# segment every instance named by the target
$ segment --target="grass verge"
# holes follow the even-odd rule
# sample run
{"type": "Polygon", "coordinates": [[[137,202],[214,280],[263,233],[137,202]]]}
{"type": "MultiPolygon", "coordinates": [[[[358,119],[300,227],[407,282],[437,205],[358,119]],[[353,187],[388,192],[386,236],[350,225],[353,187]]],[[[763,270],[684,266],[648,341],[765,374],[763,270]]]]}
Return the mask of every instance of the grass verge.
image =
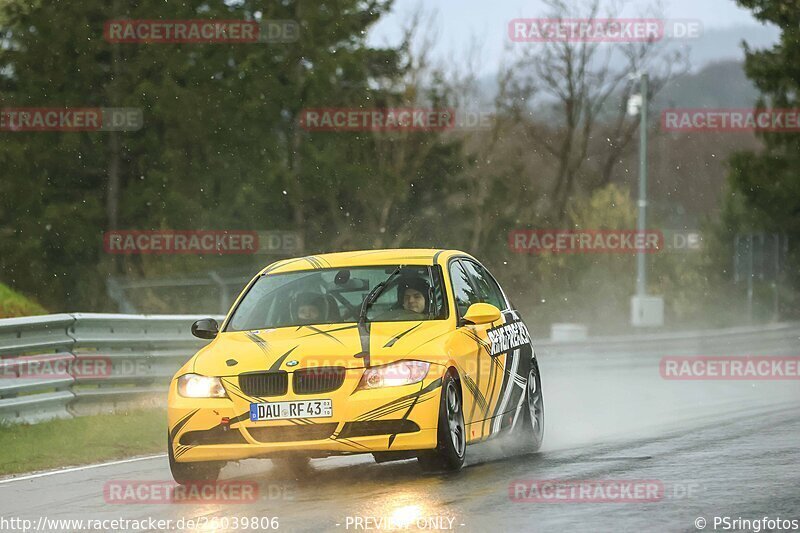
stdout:
{"type": "Polygon", "coordinates": [[[36,302],[11,289],[0,282],[0,318],[14,317],[46,314],[48,312],[36,302]]]}
{"type": "Polygon", "coordinates": [[[112,415],[106,414],[51,421],[32,425],[11,425],[0,427],[0,476],[66,466],[86,464],[141,455],[164,452],[167,427],[165,409],[148,409],[112,415]]]}

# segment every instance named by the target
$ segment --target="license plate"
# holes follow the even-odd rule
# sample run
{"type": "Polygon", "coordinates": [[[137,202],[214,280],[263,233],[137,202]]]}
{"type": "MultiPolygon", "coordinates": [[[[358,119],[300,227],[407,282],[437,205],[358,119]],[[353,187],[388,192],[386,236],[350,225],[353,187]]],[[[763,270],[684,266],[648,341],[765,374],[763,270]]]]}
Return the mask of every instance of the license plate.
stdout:
{"type": "Polygon", "coordinates": [[[250,417],[251,421],[258,421],[277,420],[297,418],[319,418],[332,417],[332,400],[321,400],[285,401],[278,402],[250,403],[250,417]]]}

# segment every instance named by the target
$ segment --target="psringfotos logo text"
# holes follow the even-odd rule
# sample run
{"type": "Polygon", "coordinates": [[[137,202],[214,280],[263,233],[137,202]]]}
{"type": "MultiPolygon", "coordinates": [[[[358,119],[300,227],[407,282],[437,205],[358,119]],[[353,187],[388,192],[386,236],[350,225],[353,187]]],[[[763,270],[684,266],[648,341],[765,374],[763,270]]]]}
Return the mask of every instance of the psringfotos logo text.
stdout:
{"type": "Polygon", "coordinates": [[[674,39],[698,38],[702,35],[703,25],[699,20],[687,19],[629,18],[519,18],[511,20],[508,24],[508,36],[512,42],[525,43],[568,42],[654,42],[669,38],[674,39]]]}
{"type": "Polygon", "coordinates": [[[237,20],[208,20],[204,19],[178,20],[121,19],[106,21],[104,28],[104,39],[111,43],[142,43],[146,44],[161,43],[290,43],[299,40],[300,26],[295,20],[273,20],[259,21],[237,20]]]}
{"type": "Polygon", "coordinates": [[[143,122],[143,114],[141,109],[135,108],[69,108],[47,107],[18,107],[0,109],[0,131],[19,132],[44,131],[64,131],[69,132],[92,131],[135,131],[141,129],[143,122]]]}
{"type": "Polygon", "coordinates": [[[224,230],[220,231],[188,230],[184,231],[168,230],[118,230],[104,233],[104,248],[107,253],[114,254],[146,254],[151,255],[174,254],[255,254],[259,247],[259,234],[253,231],[224,230]]]}
{"type": "Polygon", "coordinates": [[[720,109],[687,108],[683,109],[664,109],[661,114],[661,127],[663,131],[674,132],[754,132],[758,131],[767,132],[800,132],[800,109],[720,109]]]}
{"type": "Polygon", "coordinates": [[[509,497],[513,502],[532,503],[632,503],[655,502],[661,501],[665,495],[665,487],[663,482],[659,480],[620,480],[612,479],[590,480],[569,480],[549,479],[547,480],[513,480],[509,486],[509,497]]]}
{"type": "Polygon", "coordinates": [[[800,380],[800,356],[668,356],[661,359],[659,367],[662,378],[668,380],[800,380]]]}
{"type": "Polygon", "coordinates": [[[664,237],[661,231],[655,230],[638,231],[634,230],[514,230],[509,233],[509,247],[513,252],[534,254],[547,253],[634,253],[638,252],[649,253],[655,253],[664,249],[664,237]]]}

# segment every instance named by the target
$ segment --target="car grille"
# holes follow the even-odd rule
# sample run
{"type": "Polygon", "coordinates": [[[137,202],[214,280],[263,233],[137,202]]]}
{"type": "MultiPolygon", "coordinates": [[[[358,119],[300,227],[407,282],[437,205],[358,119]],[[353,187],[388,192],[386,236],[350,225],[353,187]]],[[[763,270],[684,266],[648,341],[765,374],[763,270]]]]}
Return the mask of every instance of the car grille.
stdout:
{"type": "Polygon", "coordinates": [[[390,434],[411,433],[420,431],[419,426],[413,421],[406,419],[391,420],[359,421],[345,423],[342,430],[338,436],[341,438],[349,438],[390,434]]]}
{"type": "Polygon", "coordinates": [[[239,384],[242,391],[249,396],[263,397],[270,396],[278,396],[285,395],[288,390],[288,374],[284,371],[270,372],[245,374],[239,375],[239,384]]]}
{"type": "Polygon", "coordinates": [[[293,374],[293,389],[296,394],[313,394],[324,393],[334,391],[341,387],[345,379],[346,369],[343,367],[320,367],[314,368],[296,370],[293,374]]]}
{"type": "Polygon", "coordinates": [[[183,434],[180,438],[180,445],[204,445],[227,444],[249,444],[238,429],[230,429],[226,430],[219,426],[208,430],[189,431],[183,434]]]}
{"type": "Polygon", "coordinates": [[[327,439],[332,435],[338,424],[336,423],[314,423],[306,425],[298,425],[251,427],[246,429],[255,440],[263,443],[278,442],[285,442],[327,439]]]}

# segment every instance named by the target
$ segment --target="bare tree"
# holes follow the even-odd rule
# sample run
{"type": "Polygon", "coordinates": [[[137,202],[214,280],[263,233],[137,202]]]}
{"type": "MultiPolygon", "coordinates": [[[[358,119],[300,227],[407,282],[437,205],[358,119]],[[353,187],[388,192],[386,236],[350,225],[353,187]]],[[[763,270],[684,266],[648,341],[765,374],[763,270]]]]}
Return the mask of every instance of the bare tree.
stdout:
{"type": "MultiPolygon", "coordinates": [[[[563,222],[567,214],[566,209],[569,198],[578,190],[591,190],[610,183],[616,165],[631,142],[638,127],[638,120],[626,116],[626,101],[637,90],[636,75],[647,71],[651,79],[649,101],[673,76],[686,70],[685,57],[678,51],[668,52],[663,41],[602,43],[585,40],[555,40],[539,43],[526,43],[505,74],[506,86],[501,94],[505,101],[501,103],[505,111],[524,127],[527,138],[555,161],[555,169],[552,175],[546,177],[549,202],[548,217],[552,222],[563,222]]],[[[600,10],[598,0],[590,0],[580,5],[564,0],[543,0],[550,10],[549,19],[597,19],[600,10]]],[[[614,7],[605,17],[613,18],[614,7]]]]}

